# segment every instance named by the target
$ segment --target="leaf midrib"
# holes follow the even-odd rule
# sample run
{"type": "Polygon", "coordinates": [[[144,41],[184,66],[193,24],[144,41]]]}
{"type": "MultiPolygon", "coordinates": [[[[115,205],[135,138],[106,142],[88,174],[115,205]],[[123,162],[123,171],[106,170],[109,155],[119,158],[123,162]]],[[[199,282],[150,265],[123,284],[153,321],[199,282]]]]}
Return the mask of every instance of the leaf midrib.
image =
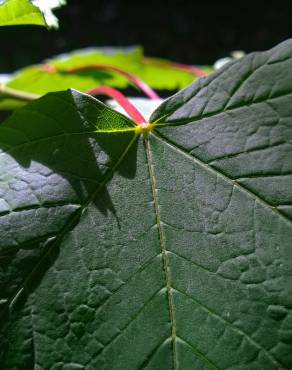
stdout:
{"type": "MultiPolygon", "coordinates": [[[[260,203],[265,206],[277,213],[281,217],[282,217],[292,225],[292,221],[279,211],[275,209],[264,200],[244,187],[240,184],[233,180],[227,177],[225,174],[218,171],[202,161],[186,152],[180,147],[169,141],[159,133],[153,129],[152,133],[157,139],[170,147],[189,159],[190,159],[209,171],[209,172],[214,173],[230,183],[231,182],[234,186],[238,186],[239,189],[250,196],[251,196],[260,203]]],[[[286,370],[283,366],[274,356],[270,354],[268,350],[257,342],[242,330],[235,326],[235,327],[229,322],[220,317],[218,314],[212,313],[222,321],[231,326],[235,330],[236,330],[246,337],[258,348],[263,351],[266,355],[275,365],[280,366],[281,369],[286,370]]],[[[164,236],[163,231],[162,221],[159,213],[159,205],[154,209],[158,208],[156,212],[159,216],[159,222],[163,236],[164,236]]],[[[180,291],[176,288],[170,286],[170,292],[172,295],[172,291],[177,291],[183,294],[187,294],[180,291]]],[[[173,252],[169,252],[164,243],[164,252],[167,259],[167,253],[177,254],[173,252]]],[[[207,311],[211,312],[212,311],[201,303],[198,303],[207,311]]],[[[175,338],[181,339],[175,332],[175,338]]],[[[174,311],[174,306],[170,308],[174,311]]],[[[215,364],[211,363],[213,366],[217,366],[215,364]]],[[[178,256],[185,259],[185,258],[179,255],[178,256]]],[[[174,370],[178,369],[174,367],[174,370]]],[[[156,200],[157,204],[159,202],[156,200]]],[[[195,299],[191,297],[189,298],[195,299]]],[[[175,327],[175,321],[174,324],[175,327]]]]}
{"type": "MultiPolygon", "coordinates": [[[[160,219],[159,206],[157,195],[156,180],[152,168],[152,162],[151,153],[148,140],[145,141],[146,146],[145,147],[147,156],[150,178],[152,189],[157,220],[157,225],[159,230],[161,247],[161,253],[163,257],[167,291],[168,291],[168,297],[172,297],[172,293],[171,282],[168,270],[168,265],[167,250],[165,244],[163,227],[161,219],[160,219]]],[[[283,217],[291,223],[291,220],[286,217],[280,212],[274,209],[271,205],[230,178],[223,173],[221,173],[199,159],[191,155],[180,147],[168,140],[159,133],[153,130],[152,134],[159,140],[170,146],[181,154],[194,161],[209,171],[222,177],[227,181],[239,187],[243,191],[251,196],[275,212],[276,211],[279,216],[283,217]]],[[[8,307],[22,291],[25,286],[34,274],[42,265],[55,247],[59,244],[63,237],[71,227],[79,216],[79,208],[72,216],[72,217],[59,233],[49,249],[34,268],[28,275],[23,284],[19,288],[15,295],[8,301],[7,305],[8,307]]],[[[82,206],[82,209],[86,208],[89,204],[103,188],[109,180],[128,152],[139,135],[137,133],[130,142],[114,166],[109,170],[104,179],[104,180],[90,196],[82,206]]],[[[176,336],[175,329],[175,322],[173,316],[172,321],[172,333],[171,337],[174,345],[176,336]]],[[[174,365],[174,369],[177,369],[175,348],[174,348],[173,355],[174,365]]],[[[173,304],[172,300],[169,300],[170,310],[173,310],[173,304]]]]}
{"type": "Polygon", "coordinates": [[[172,292],[171,281],[171,277],[169,271],[169,265],[166,246],[165,243],[165,239],[163,227],[161,220],[161,218],[157,193],[156,179],[153,171],[152,156],[150,148],[148,135],[144,137],[144,145],[147,157],[148,169],[152,192],[156,217],[156,221],[159,234],[160,247],[163,263],[163,268],[164,272],[168,303],[170,321],[171,325],[171,332],[173,363],[173,370],[177,370],[176,337],[176,327],[174,313],[174,308],[172,292]]]}

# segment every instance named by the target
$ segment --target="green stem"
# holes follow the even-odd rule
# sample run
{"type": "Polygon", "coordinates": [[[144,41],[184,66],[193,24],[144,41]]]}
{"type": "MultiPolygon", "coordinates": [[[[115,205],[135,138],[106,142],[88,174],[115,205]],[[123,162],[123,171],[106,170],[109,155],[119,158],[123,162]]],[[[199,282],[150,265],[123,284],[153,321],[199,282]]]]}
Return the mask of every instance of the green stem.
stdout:
{"type": "Polygon", "coordinates": [[[14,89],[8,87],[3,84],[0,84],[0,95],[4,95],[5,97],[9,97],[20,100],[25,101],[30,101],[38,99],[41,95],[31,93],[14,89]]]}

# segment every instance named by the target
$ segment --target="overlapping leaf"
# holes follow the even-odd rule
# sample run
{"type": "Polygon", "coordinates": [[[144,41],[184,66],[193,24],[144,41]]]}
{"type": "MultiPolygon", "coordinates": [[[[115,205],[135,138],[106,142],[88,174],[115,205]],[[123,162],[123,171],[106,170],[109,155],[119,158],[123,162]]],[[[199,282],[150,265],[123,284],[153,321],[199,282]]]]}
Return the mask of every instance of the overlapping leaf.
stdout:
{"type": "Polygon", "coordinates": [[[50,94],[18,111],[0,129],[1,243],[1,362],[3,369],[104,369],[137,370],[204,369],[289,370],[292,365],[292,281],[291,276],[292,244],[291,185],[292,161],[292,42],[288,41],[267,52],[252,54],[191,85],[162,104],[152,117],[151,130],[144,133],[130,121],[92,98],[73,91],[50,94]]]}
{"type": "MultiPolygon", "coordinates": [[[[67,54],[56,57],[46,61],[45,65],[38,65],[25,68],[17,72],[7,84],[8,87],[19,90],[43,95],[48,92],[74,88],[84,92],[97,86],[103,85],[112,86],[118,88],[125,88],[130,85],[130,81],[126,77],[114,72],[107,70],[91,70],[79,71],[68,73],[66,71],[71,68],[86,66],[100,65],[117,67],[132,74],[148,84],[155,89],[176,90],[186,86],[197,78],[192,73],[175,69],[166,61],[159,60],[159,64],[155,59],[148,58],[148,65],[143,62],[144,58],[142,48],[138,47],[131,48],[92,48],[80,50],[67,54]],[[48,66],[56,70],[50,71],[48,66]]],[[[25,103],[15,99],[14,100],[3,98],[0,101],[0,109],[12,109],[21,106],[25,103]]],[[[206,71],[211,71],[207,67],[206,71]]]]}

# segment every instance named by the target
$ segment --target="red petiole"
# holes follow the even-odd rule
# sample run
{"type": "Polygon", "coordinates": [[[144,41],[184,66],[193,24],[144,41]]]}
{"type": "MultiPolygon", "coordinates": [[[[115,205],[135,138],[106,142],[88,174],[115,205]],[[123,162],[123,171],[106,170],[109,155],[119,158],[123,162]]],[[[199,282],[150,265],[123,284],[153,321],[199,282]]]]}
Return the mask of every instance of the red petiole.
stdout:
{"type": "Polygon", "coordinates": [[[120,105],[129,115],[134,121],[137,125],[144,127],[148,126],[147,125],[146,120],[136,108],[122,93],[115,89],[111,87],[105,86],[100,86],[95,88],[91,89],[86,92],[87,93],[91,95],[99,95],[99,94],[108,96],[112,98],[117,101],[120,105]]]}
{"type": "MultiPolygon", "coordinates": [[[[148,85],[138,78],[130,73],[114,66],[104,65],[100,64],[88,65],[63,69],[59,69],[49,64],[43,64],[42,69],[50,73],[60,72],[61,73],[75,73],[80,71],[93,70],[100,70],[98,71],[106,70],[117,73],[124,76],[151,99],[159,99],[159,97],[154,90],[151,89],[148,85]]],[[[91,89],[86,92],[91,95],[99,95],[99,94],[108,96],[117,101],[120,105],[134,121],[138,125],[143,127],[147,126],[146,120],[131,102],[118,90],[108,86],[101,86],[91,89]]],[[[199,77],[207,76],[207,73],[198,67],[172,62],[161,62],[148,58],[144,58],[143,63],[145,64],[163,67],[164,66],[191,73],[199,77]]]]}
{"type": "Polygon", "coordinates": [[[82,71],[91,70],[97,70],[99,71],[106,70],[117,73],[124,76],[130,81],[147,96],[151,99],[159,99],[159,97],[154,90],[153,90],[144,82],[132,74],[117,67],[113,66],[99,64],[93,65],[87,65],[78,67],[74,67],[60,70],[56,69],[55,67],[48,64],[42,66],[44,70],[50,73],[58,72],[65,73],[74,73],[82,71]]]}
{"type": "Polygon", "coordinates": [[[173,62],[166,62],[154,60],[150,58],[143,58],[143,63],[147,65],[159,66],[161,67],[166,66],[175,69],[191,73],[196,76],[201,77],[207,76],[207,73],[203,70],[202,69],[197,67],[179,63],[173,62]]]}
{"type": "Polygon", "coordinates": [[[207,73],[200,68],[193,66],[177,63],[171,63],[171,66],[174,68],[184,71],[189,72],[199,77],[202,77],[207,76],[207,73]]]}

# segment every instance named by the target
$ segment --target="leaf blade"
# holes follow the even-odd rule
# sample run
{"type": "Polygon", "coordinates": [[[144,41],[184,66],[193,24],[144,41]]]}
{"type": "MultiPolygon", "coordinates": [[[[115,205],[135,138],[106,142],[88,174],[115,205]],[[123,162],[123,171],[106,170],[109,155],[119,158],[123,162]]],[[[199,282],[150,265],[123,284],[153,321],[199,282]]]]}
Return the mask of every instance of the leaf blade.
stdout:
{"type": "Polygon", "coordinates": [[[0,26],[23,25],[35,25],[46,26],[46,24],[43,16],[39,9],[35,6],[28,0],[9,0],[4,2],[4,3],[0,5],[0,26]]]}
{"type": "MultiPolygon", "coordinates": [[[[57,194],[44,187],[45,200],[58,199],[62,214],[56,223],[40,217],[41,228],[34,213],[19,221],[24,226],[27,217],[37,230],[48,230],[68,220],[76,211],[80,214],[56,244],[55,252],[31,284],[17,294],[7,320],[2,320],[3,363],[20,368],[37,363],[44,368],[59,365],[106,369],[204,369],[289,369],[291,365],[291,261],[292,223],[289,215],[276,207],[289,207],[287,200],[291,195],[289,166],[292,116],[289,102],[284,95],[292,82],[287,74],[291,63],[292,47],[290,41],[270,51],[249,56],[198,82],[166,101],[152,116],[153,128],[147,135],[138,137],[131,121],[111,111],[103,114],[104,106],[90,97],[74,93],[73,106],[61,103],[55,108],[41,107],[41,116],[30,116],[30,129],[38,139],[64,127],[74,132],[76,125],[86,132],[90,128],[96,129],[96,116],[101,121],[100,132],[88,133],[90,140],[71,137],[65,142],[51,137],[54,147],[33,146],[30,151],[20,146],[18,162],[3,172],[9,178],[15,165],[21,167],[20,178],[26,178],[33,162],[37,162],[38,173],[47,173],[40,164],[58,174],[57,194]],[[239,176],[253,173],[258,182],[258,168],[262,169],[261,195],[239,176]],[[262,87],[262,66],[268,61],[268,71],[273,70],[268,85],[262,87]],[[113,124],[125,132],[101,132],[105,126],[113,130],[113,124]],[[51,161],[52,148],[61,151],[57,161],[51,161]],[[61,210],[67,199],[78,208],[61,210]],[[55,114],[60,122],[56,129],[51,119],[55,114]],[[250,104],[252,95],[258,103],[250,104]],[[238,155],[242,160],[234,164],[238,155]],[[285,93],[275,97],[279,91],[285,93]]],[[[21,122],[25,111],[3,132],[4,142],[0,144],[3,149],[23,144],[32,135],[21,122]]],[[[29,265],[33,267],[54,241],[45,234],[36,234],[29,244],[32,231],[28,231],[28,253],[29,265]]],[[[6,279],[3,300],[7,299],[17,284],[27,273],[14,261],[19,277],[11,285],[6,279]]],[[[39,175],[33,174],[30,194],[38,194],[39,175]]],[[[35,198],[25,210],[34,212],[35,198]]],[[[28,199],[24,190],[20,189],[21,199],[28,199]]],[[[14,224],[8,226],[15,232],[14,224]]]]}

